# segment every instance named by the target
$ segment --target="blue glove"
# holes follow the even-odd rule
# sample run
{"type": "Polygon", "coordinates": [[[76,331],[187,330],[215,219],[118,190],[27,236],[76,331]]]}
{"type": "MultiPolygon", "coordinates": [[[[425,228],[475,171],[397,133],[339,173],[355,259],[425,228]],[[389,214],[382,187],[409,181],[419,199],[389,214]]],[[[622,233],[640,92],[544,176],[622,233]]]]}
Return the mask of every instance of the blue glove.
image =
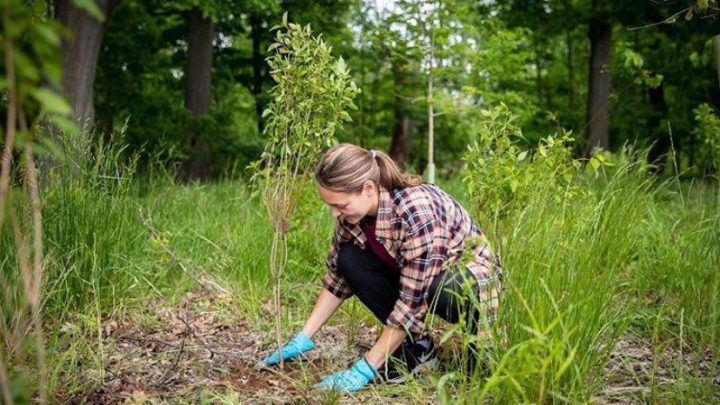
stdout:
{"type": "Polygon", "coordinates": [[[315,385],[316,388],[331,389],[349,392],[354,392],[359,390],[372,380],[377,370],[363,357],[353,365],[350,369],[337,372],[324,377],[319,383],[315,385]]]}
{"type": "MultiPolygon", "coordinates": [[[[299,331],[288,344],[283,346],[282,351],[283,357],[283,361],[291,360],[303,353],[311,350],[315,347],[315,343],[311,339],[311,338],[301,331],[299,331]]],[[[277,348],[273,353],[261,361],[267,366],[277,364],[280,360],[277,348]]]]}

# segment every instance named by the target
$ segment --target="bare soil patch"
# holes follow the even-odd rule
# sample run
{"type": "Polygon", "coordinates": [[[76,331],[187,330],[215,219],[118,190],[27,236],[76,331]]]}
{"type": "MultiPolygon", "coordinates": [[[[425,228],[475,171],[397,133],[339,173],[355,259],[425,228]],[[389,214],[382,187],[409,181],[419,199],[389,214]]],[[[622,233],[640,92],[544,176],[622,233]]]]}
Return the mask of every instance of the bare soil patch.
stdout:
{"type": "MultiPolygon", "coordinates": [[[[308,353],[305,361],[286,363],[285,369],[259,367],[258,363],[274,348],[273,341],[274,334],[255,330],[246,321],[223,310],[224,295],[210,296],[205,293],[188,293],[178,307],[171,308],[161,300],[149,301],[146,314],[137,319],[109,319],[103,323],[103,340],[106,357],[103,383],[90,393],[67,396],[57,392],[61,402],[76,403],[109,404],[126,402],[137,403],[152,401],[179,403],[195,403],[214,395],[228,396],[244,403],[324,403],[328,398],[327,393],[311,388],[323,375],[351,365],[370,345],[376,337],[376,328],[360,325],[355,343],[348,346],[348,338],[342,325],[324,327],[317,339],[317,348],[308,353]]],[[[379,402],[394,403],[369,392],[338,398],[343,402],[354,403],[374,398],[379,402]]]]}

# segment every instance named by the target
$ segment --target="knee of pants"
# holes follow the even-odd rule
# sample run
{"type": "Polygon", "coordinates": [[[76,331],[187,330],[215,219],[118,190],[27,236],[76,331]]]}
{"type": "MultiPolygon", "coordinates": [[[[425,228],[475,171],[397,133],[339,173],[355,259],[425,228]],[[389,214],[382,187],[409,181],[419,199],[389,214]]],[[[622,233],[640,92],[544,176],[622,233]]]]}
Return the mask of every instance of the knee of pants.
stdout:
{"type": "Polygon", "coordinates": [[[337,260],[337,268],[340,274],[345,278],[352,278],[357,270],[360,259],[364,252],[352,242],[347,242],[340,245],[337,260]]]}
{"type": "Polygon", "coordinates": [[[434,313],[442,317],[449,322],[456,323],[464,316],[468,321],[473,322],[474,314],[477,310],[473,305],[473,299],[468,294],[477,294],[478,290],[477,282],[474,277],[469,271],[461,272],[454,270],[449,270],[453,273],[446,273],[438,275],[439,280],[435,280],[432,284],[429,292],[434,301],[434,313]],[[466,285],[465,280],[470,279],[470,284],[466,285]]]}

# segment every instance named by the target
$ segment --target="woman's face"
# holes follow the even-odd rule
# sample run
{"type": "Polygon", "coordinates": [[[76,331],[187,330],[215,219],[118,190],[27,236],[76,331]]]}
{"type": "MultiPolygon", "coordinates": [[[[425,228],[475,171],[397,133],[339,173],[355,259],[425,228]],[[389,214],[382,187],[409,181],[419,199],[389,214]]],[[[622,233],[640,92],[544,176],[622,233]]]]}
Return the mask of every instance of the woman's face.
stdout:
{"type": "Polygon", "coordinates": [[[354,193],[336,192],[318,185],[320,197],[330,208],[331,215],[335,220],[340,221],[344,220],[352,224],[357,224],[363,218],[368,215],[373,216],[377,215],[378,198],[379,198],[377,187],[372,181],[367,181],[360,192],[354,193]]]}

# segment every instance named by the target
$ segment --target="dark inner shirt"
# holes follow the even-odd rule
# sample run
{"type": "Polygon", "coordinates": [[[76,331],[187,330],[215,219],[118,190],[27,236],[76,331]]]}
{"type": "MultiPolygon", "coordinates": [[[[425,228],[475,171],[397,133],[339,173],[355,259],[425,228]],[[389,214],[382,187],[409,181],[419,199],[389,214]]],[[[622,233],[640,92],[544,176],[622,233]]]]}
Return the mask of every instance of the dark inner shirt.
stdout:
{"type": "Polygon", "coordinates": [[[367,244],[373,253],[391,268],[395,270],[398,270],[396,261],[391,256],[382,244],[377,239],[375,235],[375,217],[365,217],[360,222],[360,226],[367,239],[367,244]]]}

